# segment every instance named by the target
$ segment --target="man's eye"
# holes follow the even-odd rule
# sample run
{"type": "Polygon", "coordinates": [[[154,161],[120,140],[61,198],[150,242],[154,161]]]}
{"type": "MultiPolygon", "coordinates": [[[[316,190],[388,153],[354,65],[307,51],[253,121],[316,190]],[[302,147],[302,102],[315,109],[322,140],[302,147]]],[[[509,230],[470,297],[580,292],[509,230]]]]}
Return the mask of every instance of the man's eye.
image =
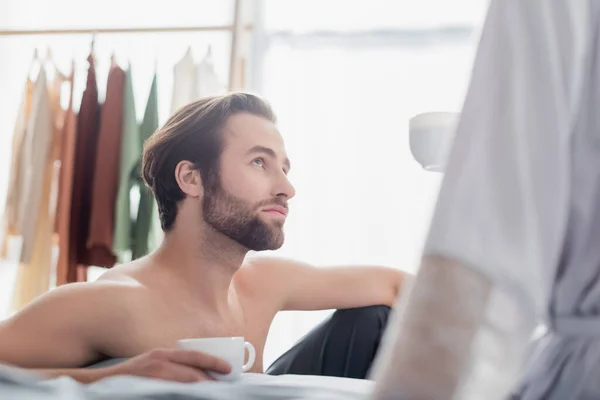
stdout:
{"type": "Polygon", "coordinates": [[[255,165],[262,167],[264,164],[263,160],[260,158],[258,158],[254,160],[251,162],[255,165]]]}

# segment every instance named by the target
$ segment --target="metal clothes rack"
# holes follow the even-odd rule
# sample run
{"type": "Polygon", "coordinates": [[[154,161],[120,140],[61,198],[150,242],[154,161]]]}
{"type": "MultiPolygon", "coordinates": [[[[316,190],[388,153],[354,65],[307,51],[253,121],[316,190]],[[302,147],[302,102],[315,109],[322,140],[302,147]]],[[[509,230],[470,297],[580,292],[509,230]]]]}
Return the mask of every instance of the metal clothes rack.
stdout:
{"type": "MultiPolygon", "coordinates": [[[[0,36],[14,36],[37,35],[55,35],[88,34],[92,35],[97,34],[116,33],[120,34],[127,33],[157,33],[180,32],[211,31],[234,31],[234,25],[223,25],[221,26],[196,26],[164,27],[151,27],[129,28],[124,27],[114,28],[102,28],[92,29],[88,28],[82,29],[44,29],[22,30],[14,29],[4,30],[0,30],[0,36]]],[[[243,28],[250,30],[254,27],[247,25],[243,28]]]]}
{"type": "Polygon", "coordinates": [[[242,39],[239,37],[255,29],[252,24],[245,23],[244,18],[244,10],[242,7],[243,0],[235,0],[233,9],[233,25],[199,26],[159,27],[139,27],[135,28],[123,27],[90,29],[92,28],[72,29],[16,29],[0,30],[0,37],[12,36],[53,35],[68,35],[87,34],[95,36],[101,34],[157,33],[194,32],[212,32],[216,31],[231,32],[232,36],[230,59],[229,90],[234,90],[243,89],[244,85],[244,77],[245,61],[241,47],[242,39]]]}

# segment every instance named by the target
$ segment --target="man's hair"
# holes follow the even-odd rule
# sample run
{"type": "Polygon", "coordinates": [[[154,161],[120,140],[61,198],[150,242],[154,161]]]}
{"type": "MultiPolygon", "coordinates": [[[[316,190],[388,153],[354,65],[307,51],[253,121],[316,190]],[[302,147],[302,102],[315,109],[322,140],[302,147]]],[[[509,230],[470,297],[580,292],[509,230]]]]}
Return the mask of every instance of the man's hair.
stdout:
{"type": "Polygon", "coordinates": [[[157,202],[162,229],[166,232],[172,229],[176,219],[178,203],[186,197],[175,179],[175,169],[178,163],[184,160],[192,162],[199,171],[204,185],[218,178],[219,162],[223,147],[222,131],[229,117],[242,113],[249,113],[276,122],[276,118],[269,104],[264,100],[254,95],[245,93],[233,93],[225,95],[200,99],[183,107],[170,117],[163,127],[159,129],[145,142],[142,160],[142,176],[147,186],[152,190],[157,202]]]}

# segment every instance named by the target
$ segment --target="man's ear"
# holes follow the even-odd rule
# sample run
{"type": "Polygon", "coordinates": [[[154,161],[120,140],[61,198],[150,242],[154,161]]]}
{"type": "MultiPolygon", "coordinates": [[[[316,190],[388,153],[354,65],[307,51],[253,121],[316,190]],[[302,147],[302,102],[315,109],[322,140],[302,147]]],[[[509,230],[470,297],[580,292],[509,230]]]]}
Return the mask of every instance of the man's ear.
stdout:
{"type": "Polygon", "coordinates": [[[203,187],[200,172],[197,170],[192,162],[183,160],[178,163],[175,168],[175,178],[180,188],[187,196],[194,197],[200,197],[203,193],[203,187]]]}

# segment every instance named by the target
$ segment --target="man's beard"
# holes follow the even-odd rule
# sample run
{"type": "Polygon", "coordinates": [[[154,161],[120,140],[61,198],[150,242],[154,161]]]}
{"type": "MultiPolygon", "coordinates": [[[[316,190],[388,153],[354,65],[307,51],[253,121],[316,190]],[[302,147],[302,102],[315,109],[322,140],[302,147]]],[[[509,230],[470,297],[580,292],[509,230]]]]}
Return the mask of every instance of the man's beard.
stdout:
{"type": "Polygon", "coordinates": [[[286,202],[276,198],[263,201],[251,206],[244,201],[225,191],[217,181],[216,183],[207,187],[203,201],[203,214],[205,222],[217,231],[232,239],[250,250],[257,251],[279,249],[284,243],[283,220],[274,220],[270,223],[261,220],[256,212],[262,207],[273,205],[285,206],[286,202]]]}

